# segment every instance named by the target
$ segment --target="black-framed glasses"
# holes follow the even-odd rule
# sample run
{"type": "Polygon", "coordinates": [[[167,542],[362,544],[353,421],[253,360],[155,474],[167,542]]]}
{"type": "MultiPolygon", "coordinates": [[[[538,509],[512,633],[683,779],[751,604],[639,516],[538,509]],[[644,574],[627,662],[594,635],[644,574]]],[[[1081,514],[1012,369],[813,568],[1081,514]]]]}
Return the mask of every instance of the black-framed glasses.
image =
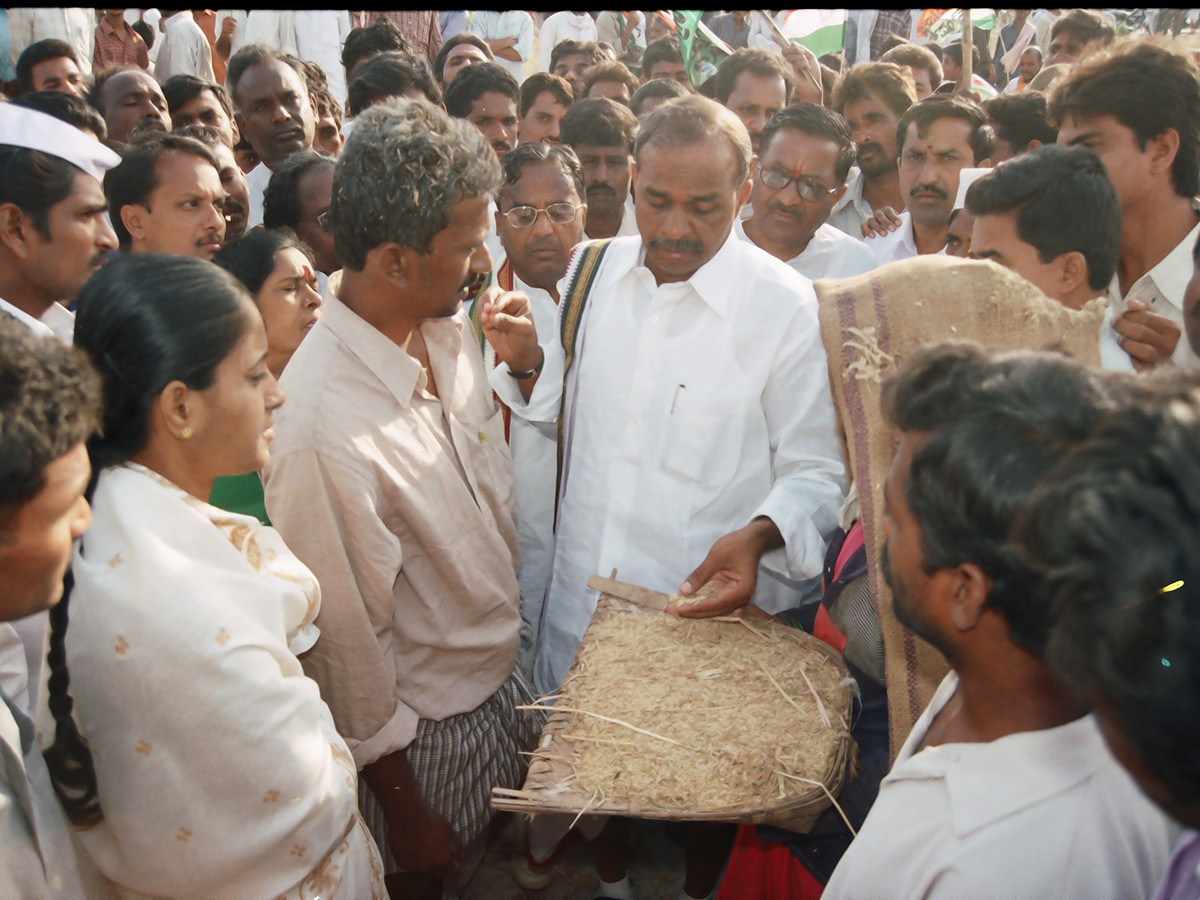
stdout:
{"type": "Polygon", "coordinates": [[[824,199],[829,195],[837,191],[837,187],[829,188],[823,183],[808,176],[793,176],[780,170],[764,168],[761,162],[758,167],[760,180],[765,186],[774,190],[782,190],[794,182],[798,195],[803,199],[810,202],[816,202],[824,199]]]}
{"type": "Polygon", "coordinates": [[[328,207],[316,215],[315,220],[323,233],[331,234],[332,228],[331,212],[328,207]]]}
{"type": "Polygon", "coordinates": [[[549,222],[556,225],[566,225],[574,220],[579,210],[584,208],[584,204],[575,205],[568,202],[557,202],[543,208],[537,208],[525,205],[515,207],[501,214],[506,218],[510,225],[516,228],[525,228],[532,227],[541,213],[545,213],[549,222]]]}

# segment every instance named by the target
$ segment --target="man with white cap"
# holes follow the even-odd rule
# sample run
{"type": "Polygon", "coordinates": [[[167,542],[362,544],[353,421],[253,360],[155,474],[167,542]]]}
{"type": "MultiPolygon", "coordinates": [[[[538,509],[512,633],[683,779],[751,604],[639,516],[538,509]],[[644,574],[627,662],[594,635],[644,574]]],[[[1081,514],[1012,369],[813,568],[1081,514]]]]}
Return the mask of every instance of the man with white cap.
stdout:
{"type": "MultiPolygon", "coordinates": [[[[10,104],[0,104],[0,317],[15,319],[36,333],[72,340],[73,316],[59,301],[70,301],[118,243],[104,215],[108,207],[100,184],[106,170],[120,161],[116,154],[85,133],[51,116],[10,104]]],[[[28,711],[33,709],[46,615],[40,612],[13,625],[0,623],[0,685],[7,696],[28,711]]]]}

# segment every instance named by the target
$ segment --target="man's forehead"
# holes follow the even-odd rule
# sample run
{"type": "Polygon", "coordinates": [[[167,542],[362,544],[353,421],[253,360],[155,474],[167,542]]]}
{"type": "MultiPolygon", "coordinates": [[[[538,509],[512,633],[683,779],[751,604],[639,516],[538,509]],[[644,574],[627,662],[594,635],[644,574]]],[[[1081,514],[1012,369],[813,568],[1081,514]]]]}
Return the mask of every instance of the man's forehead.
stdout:
{"type": "Polygon", "coordinates": [[[587,65],[590,61],[590,55],[583,53],[573,53],[560,56],[555,68],[563,66],[571,68],[581,65],[587,65]]]}
{"type": "Polygon", "coordinates": [[[595,157],[611,157],[615,156],[626,157],[631,156],[628,146],[618,144],[614,145],[600,145],[579,143],[571,146],[580,159],[584,156],[595,157]]]}
{"type": "Polygon", "coordinates": [[[891,110],[875,96],[868,93],[867,95],[847,102],[844,107],[844,116],[848,119],[873,113],[878,113],[888,116],[895,117],[891,110]]]}
{"type": "Polygon", "coordinates": [[[303,83],[299,75],[292,67],[282,60],[268,59],[253,65],[246,69],[238,83],[238,94],[251,100],[280,91],[290,91],[303,88],[303,83]]]}
{"type": "Polygon", "coordinates": [[[522,167],[515,182],[502,185],[501,196],[513,201],[513,206],[531,202],[549,202],[578,200],[578,195],[573,181],[559,165],[553,162],[547,161],[528,164],[522,167]]]}
{"type": "Polygon", "coordinates": [[[114,99],[121,100],[143,95],[162,96],[161,89],[156,81],[149,75],[143,72],[124,72],[112,77],[104,86],[104,93],[114,97],[114,99]]]}
{"type": "Polygon", "coordinates": [[[181,111],[185,110],[196,111],[201,108],[208,107],[219,109],[221,108],[219,102],[210,89],[206,87],[195,96],[182,105],[181,111]]]}
{"type": "Polygon", "coordinates": [[[942,117],[929,122],[924,131],[915,123],[910,123],[906,131],[903,149],[920,148],[935,151],[955,149],[970,149],[969,142],[973,129],[969,122],[954,117],[942,117]]]}
{"type": "Polygon", "coordinates": [[[760,145],[761,162],[765,165],[771,163],[778,164],[791,168],[804,164],[823,167],[827,164],[830,169],[834,167],[839,149],[837,143],[826,137],[814,135],[797,128],[781,127],[771,134],[769,140],[760,145]]]}

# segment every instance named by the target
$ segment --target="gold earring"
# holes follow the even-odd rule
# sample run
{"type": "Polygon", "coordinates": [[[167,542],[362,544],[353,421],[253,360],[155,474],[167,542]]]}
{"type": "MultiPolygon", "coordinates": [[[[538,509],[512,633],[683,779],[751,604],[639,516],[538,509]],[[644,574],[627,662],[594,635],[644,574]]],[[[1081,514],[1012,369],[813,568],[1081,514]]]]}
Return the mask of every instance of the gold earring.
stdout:
{"type": "Polygon", "coordinates": [[[181,433],[181,437],[186,440],[191,438],[193,434],[193,429],[189,426],[185,426],[181,433]]]}

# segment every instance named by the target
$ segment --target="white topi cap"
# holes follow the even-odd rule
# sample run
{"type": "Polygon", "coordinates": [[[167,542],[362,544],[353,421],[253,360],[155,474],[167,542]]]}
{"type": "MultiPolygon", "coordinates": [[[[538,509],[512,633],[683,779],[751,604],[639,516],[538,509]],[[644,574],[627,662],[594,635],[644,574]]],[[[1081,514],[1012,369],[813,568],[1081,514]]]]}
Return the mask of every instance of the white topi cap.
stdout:
{"type": "Polygon", "coordinates": [[[0,103],[0,144],[36,150],[65,160],[102,182],[106,171],[120,163],[120,156],[94,138],[61,120],[41,112],[7,103],[0,103]]]}
{"type": "Polygon", "coordinates": [[[992,170],[989,168],[975,168],[970,167],[960,170],[959,177],[959,187],[953,210],[965,209],[965,199],[967,191],[972,184],[981,177],[992,170]]]}

